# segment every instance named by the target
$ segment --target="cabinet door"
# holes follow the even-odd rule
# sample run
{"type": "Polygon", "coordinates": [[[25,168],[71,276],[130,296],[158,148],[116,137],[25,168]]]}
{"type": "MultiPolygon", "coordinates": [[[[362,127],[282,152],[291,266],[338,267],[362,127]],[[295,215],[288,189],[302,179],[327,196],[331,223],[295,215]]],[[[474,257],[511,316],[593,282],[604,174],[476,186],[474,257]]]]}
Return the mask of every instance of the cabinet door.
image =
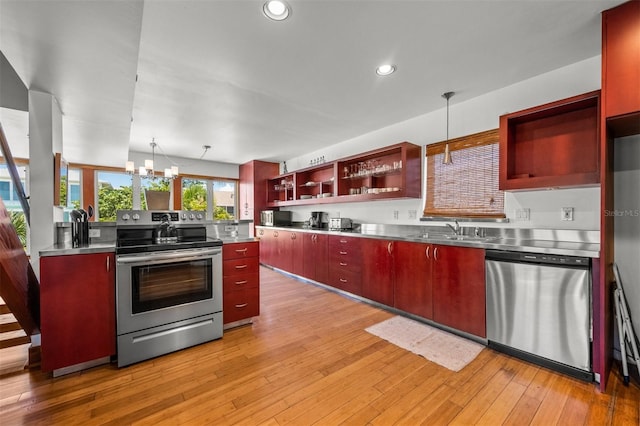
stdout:
{"type": "Polygon", "coordinates": [[[604,108],[607,118],[636,112],[640,112],[640,49],[640,1],[629,1],[619,6],[603,12],[602,20],[603,32],[603,86],[604,108]]]}
{"type": "MultiPolygon", "coordinates": [[[[278,230],[276,233],[276,240],[277,252],[273,261],[273,265],[282,270],[293,273],[298,273],[294,271],[294,264],[293,260],[296,249],[298,240],[298,233],[295,232],[278,230]]],[[[302,242],[300,239],[299,245],[301,248],[302,242]]],[[[301,269],[301,264],[300,267],[295,269],[301,269]]]]}
{"type": "Polygon", "coordinates": [[[435,321],[459,330],[482,337],[486,337],[486,305],[485,284],[484,249],[449,246],[434,245],[433,275],[433,312],[435,321]]]}
{"type": "Polygon", "coordinates": [[[394,303],[394,290],[393,273],[394,269],[393,254],[394,242],[386,240],[372,239],[363,239],[362,244],[363,273],[362,284],[362,296],[367,298],[392,307],[394,303]]]}
{"type": "Polygon", "coordinates": [[[41,257],[41,283],[40,287],[41,303],[41,327],[42,371],[50,371],[116,354],[115,301],[115,259],[113,253],[93,254],[41,257]]]}
{"type": "Polygon", "coordinates": [[[267,265],[274,266],[273,261],[276,253],[277,247],[277,241],[276,239],[277,231],[270,229],[259,229],[258,232],[259,244],[260,262],[267,265]]]}
{"type": "Polygon", "coordinates": [[[305,233],[301,235],[303,240],[302,253],[302,275],[307,278],[323,283],[327,283],[327,243],[328,237],[326,234],[314,233],[305,233]]]}
{"type": "Polygon", "coordinates": [[[395,267],[394,306],[399,309],[429,319],[433,319],[432,274],[432,266],[433,246],[428,244],[399,241],[395,243],[394,256],[395,267]]]}

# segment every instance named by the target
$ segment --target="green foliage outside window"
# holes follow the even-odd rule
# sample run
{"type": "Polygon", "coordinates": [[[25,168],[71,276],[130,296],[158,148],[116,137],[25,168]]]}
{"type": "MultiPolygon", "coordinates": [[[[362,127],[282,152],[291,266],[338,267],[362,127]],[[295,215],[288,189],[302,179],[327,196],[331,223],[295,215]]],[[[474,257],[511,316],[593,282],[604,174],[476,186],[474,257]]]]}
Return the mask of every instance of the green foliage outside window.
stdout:
{"type": "Polygon", "coordinates": [[[99,204],[98,211],[99,221],[104,222],[111,222],[116,221],[116,214],[117,210],[132,209],[133,192],[131,187],[126,187],[114,188],[110,185],[100,185],[98,193],[99,204]]]}
{"type": "Polygon", "coordinates": [[[182,194],[183,209],[193,211],[207,211],[207,190],[201,181],[185,179],[183,183],[183,196],[182,194]]]}
{"type": "Polygon", "coordinates": [[[22,245],[26,248],[27,240],[26,242],[27,236],[27,227],[25,215],[22,211],[10,211],[10,220],[15,229],[20,241],[22,245]]]}

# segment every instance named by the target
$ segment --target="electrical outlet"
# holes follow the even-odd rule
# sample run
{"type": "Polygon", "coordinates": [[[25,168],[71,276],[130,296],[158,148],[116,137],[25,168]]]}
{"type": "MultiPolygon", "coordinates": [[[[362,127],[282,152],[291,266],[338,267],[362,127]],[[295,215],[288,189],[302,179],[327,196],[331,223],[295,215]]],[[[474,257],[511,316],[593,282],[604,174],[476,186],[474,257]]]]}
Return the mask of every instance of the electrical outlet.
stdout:
{"type": "Polygon", "coordinates": [[[89,237],[92,238],[99,238],[101,234],[100,229],[89,229],[89,237]]]}
{"type": "Polygon", "coordinates": [[[529,221],[530,219],[530,209],[528,208],[525,208],[521,209],[516,209],[516,220],[521,221],[529,221]]]}
{"type": "Polygon", "coordinates": [[[399,211],[395,210],[393,212],[393,218],[396,220],[398,220],[399,216],[399,211]]]}
{"type": "Polygon", "coordinates": [[[562,213],[562,220],[565,221],[573,221],[573,214],[574,210],[573,207],[563,207],[561,211],[562,213]]]}
{"type": "Polygon", "coordinates": [[[416,219],[417,215],[417,211],[415,210],[409,210],[408,213],[408,218],[411,219],[416,219]]]}

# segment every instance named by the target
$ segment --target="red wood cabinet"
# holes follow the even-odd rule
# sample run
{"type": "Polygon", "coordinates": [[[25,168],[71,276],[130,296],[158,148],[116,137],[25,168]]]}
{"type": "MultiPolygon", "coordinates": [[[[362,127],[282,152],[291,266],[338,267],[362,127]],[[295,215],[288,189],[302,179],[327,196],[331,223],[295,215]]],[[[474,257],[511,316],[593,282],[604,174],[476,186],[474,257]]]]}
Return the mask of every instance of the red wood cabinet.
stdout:
{"type": "Polygon", "coordinates": [[[42,371],[51,371],[116,354],[115,301],[115,257],[113,253],[98,253],[74,255],[40,257],[41,278],[40,282],[42,371]]]}
{"type": "Polygon", "coordinates": [[[302,253],[302,275],[305,277],[321,283],[326,283],[328,279],[328,235],[319,233],[302,233],[303,242],[302,253]]]}
{"type": "Polygon", "coordinates": [[[482,337],[486,337],[486,303],[484,249],[450,246],[434,245],[433,254],[432,288],[433,296],[433,320],[441,324],[482,337]]]}
{"type": "Polygon", "coordinates": [[[257,237],[259,240],[260,262],[266,265],[273,266],[275,267],[274,260],[277,255],[277,243],[278,231],[274,229],[268,229],[262,228],[257,231],[257,237]]]}
{"type": "Polygon", "coordinates": [[[394,248],[395,272],[395,291],[394,306],[399,309],[428,319],[433,319],[432,272],[433,245],[420,243],[397,241],[394,248]]]}
{"type": "Polygon", "coordinates": [[[223,244],[223,323],[228,324],[258,316],[260,311],[259,285],[260,281],[259,270],[259,243],[255,241],[223,244]]]}
{"type": "Polygon", "coordinates": [[[380,303],[390,306],[394,306],[394,283],[395,279],[394,256],[394,247],[395,243],[392,241],[377,239],[363,239],[361,244],[362,248],[362,259],[363,263],[362,274],[362,296],[380,303]]]}
{"type": "Polygon", "coordinates": [[[640,133],[640,1],[635,0],[624,3],[614,8],[604,11],[602,15],[602,85],[604,112],[606,118],[614,118],[622,120],[635,127],[629,134],[640,133]]]}
{"type": "Polygon", "coordinates": [[[334,287],[357,295],[361,295],[362,287],[362,279],[361,275],[362,269],[362,263],[361,238],[330,235],[328,243],[329,260],[328,267],[328,284],[334,287]]]}
{"type": "Polygon", "coordinates": [[[239,218],[242,220],[253,220],[255,225],[260,224],[260,211],[267,209],[267,194],[265,188],[267,179],[279,173],[279,165],[276,163],[254,160],[239,166],[239,218]]]}
{"type": "Polygon", "coordinates": [[[600,158],[599,153],[599,139],[600,90],[505,115],[500,117],[499,144],[500,153],[499,166],[499,186],[501,190],[514,190],[595,185],[599,183],[600,158]]]}

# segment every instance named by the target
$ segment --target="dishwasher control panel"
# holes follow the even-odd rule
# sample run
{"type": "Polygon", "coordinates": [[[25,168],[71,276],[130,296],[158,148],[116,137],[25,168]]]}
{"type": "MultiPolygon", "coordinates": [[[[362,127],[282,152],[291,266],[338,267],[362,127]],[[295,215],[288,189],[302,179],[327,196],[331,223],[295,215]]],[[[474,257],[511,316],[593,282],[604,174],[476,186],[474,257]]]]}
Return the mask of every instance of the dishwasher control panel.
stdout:
{"type": "Polygon", "coordinates": [[[518,262],[545,264],[589,267],[590,263],[589,257],[570,256],[549,254],[493,250],[486,250],[486,259],[490,260],[518,262]]]}

